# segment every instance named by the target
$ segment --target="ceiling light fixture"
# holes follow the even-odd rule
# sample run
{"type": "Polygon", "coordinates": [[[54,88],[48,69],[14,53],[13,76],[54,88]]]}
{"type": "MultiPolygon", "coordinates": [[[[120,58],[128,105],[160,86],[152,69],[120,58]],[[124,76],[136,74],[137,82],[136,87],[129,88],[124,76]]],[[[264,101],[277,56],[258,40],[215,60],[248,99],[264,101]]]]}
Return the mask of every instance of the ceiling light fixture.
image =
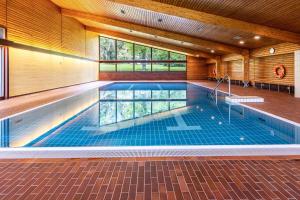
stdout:
{"type": "Polygon", "coordinates": [[[131,29],[130,32],[133,32],[131,29]]]}
{"type": "Polygon", "coordinates": [[[240,39],[239,44],[243,45],[244,43],[245,45],[245,41],[241,40],[240,39]]]}
{"type": "Polygon", "coordinates": [[[159,18],[158,21],[160,23],[163,21],[162,18],[159,18]]]}
{"type": "Polygon", "coordinates": [[[255,40],[260,40],[261,38],[261,36],[257,35],[255,36],[254,37],[255,40]]]}
{"type": "Polygon", "coordinates": [[[215,50],[211,49],[213,50],[210,50],[211,53],[215,53],[215,50]]]}
{"type": "Polygon", "coordinates": [[[126,14],[126,13],[124,9],[120,9],[122,10],[120,11],[122,14],[126,14]]]}

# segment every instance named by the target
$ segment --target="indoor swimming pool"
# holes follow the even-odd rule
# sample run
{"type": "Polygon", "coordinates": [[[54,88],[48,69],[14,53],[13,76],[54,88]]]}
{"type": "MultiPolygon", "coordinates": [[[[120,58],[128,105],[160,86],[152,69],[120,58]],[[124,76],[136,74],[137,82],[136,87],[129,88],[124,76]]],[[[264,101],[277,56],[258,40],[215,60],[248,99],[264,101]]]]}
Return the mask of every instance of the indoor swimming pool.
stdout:
{"type": "Polygon", "coordinates": [[[168,146],[175,147],[193,146],[197,147],[259,145],[267,146],[278,145],[294,145],[300,143],[300,131],[298,125],[265,114],[244,106],[230,104],[224,101],[225,93],[221,93],[217,104],[209,95],[210,89],[183,82],[173,83],[115,83],[87,91],[79,95],[6,119],[1,120],[1,149],[16,147],[20,148],[47,147],[160,147],[168,146]]]}

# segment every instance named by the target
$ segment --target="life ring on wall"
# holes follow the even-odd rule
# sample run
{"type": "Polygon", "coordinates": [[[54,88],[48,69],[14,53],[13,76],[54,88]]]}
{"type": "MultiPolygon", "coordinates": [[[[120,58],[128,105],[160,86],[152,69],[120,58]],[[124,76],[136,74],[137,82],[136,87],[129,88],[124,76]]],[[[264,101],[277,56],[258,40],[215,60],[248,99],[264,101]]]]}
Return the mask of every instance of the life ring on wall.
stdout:
{"type": "Polygon", "coordinates": [[[277,78],[282,79],[286,74],[286,70],[283,64],[279,64],[281,65],[276,65],[273,69],[274,76],[277,78]]]}

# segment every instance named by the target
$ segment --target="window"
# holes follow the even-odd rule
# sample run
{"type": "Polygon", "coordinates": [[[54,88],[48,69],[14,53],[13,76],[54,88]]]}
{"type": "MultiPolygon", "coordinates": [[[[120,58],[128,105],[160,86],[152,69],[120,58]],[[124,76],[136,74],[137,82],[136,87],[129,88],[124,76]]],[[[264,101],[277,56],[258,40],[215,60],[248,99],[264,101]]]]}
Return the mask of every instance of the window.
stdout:
{"type": "Polygon", "coordinates": [[[122,41],[117,41],[117,60],[133,60],[133,43],[126,42],[122,41]]]}
{"type": "Polygon", "coordinates": [[[157,49],[153,48],[152,53],[152,60],[169,60],[169,55],[168,51],[157,49]]]}
{"type": "Polygon", "coordinates": [[[100,71],[116,71],[116,64],[112,63],[100,63],[100,71]]]}
{"type": "Polygon", "coordinates": [[[152,71],[168,71],[169,69],[169,64],[167,63],[153,63],[152,66],[152,71]]]}
{"type": "Polygon", "coordinates": [[[166,71],[171,72],[186,72],[186,55],[182,54],[142,45],[114,39],[104,37],[100,37],[100,63],[99,72],[130,72],[134,71],[139,72],[162,72],[166,71]]]}
{"type": "Polygon", "coordinates": [[[149,47],[144,46],[140,45],[135,45],[135,60],[151,60],[151,48],[149,47]]]}
{"type": "Polygon", "coordinates": [[[170,66],[170,71],[186,71],[186,63],[171,63],[170,66]]]}
{"type": "Polygon", "coordinates": [[[117,71],[133,71],[133,63],[118,63],[117,66],[117,71]]]}
{"type": "Polygon", "coordinates": [[[186,60],[186,55],[181,54],[173,52],[170,52],[170,60],[175,60],[179,61],[177,60],[184,61],[186,60]]]}
{"type": "Polygon", "coordinates": [[[113,39],[106,38],[104,37],[100,37],[100,60],[115,60],[116,58],[116,49],[115,42],[117,42],[113,39]]]}

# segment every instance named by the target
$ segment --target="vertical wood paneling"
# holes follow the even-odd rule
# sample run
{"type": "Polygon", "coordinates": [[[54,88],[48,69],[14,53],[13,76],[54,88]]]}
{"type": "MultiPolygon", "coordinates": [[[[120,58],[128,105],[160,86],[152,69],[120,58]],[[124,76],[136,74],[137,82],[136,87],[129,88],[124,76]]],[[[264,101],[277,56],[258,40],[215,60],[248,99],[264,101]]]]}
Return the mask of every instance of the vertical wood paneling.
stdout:
{"type": "Polygon", "coordinates": [[[250,52],[251,57],[260,57],[271,56],[285,54],[291,53],[297,50],[300,50],[300,46],[299,44],[287,43],[281,43],[276,45],[268,46],[261,48],[255,49],[250,52]],[[276,54],[270,55],[269,50],[271,48],[275,48],[275,53],[276,54]]]}
{"type": "Polygon", "coordinates": [[[187,80],[196,80],[207,79],[208,75],[208,69],[206,65],[206,60],[204,59],[199,58],[190,56],[187,56],[187,80]]]}

